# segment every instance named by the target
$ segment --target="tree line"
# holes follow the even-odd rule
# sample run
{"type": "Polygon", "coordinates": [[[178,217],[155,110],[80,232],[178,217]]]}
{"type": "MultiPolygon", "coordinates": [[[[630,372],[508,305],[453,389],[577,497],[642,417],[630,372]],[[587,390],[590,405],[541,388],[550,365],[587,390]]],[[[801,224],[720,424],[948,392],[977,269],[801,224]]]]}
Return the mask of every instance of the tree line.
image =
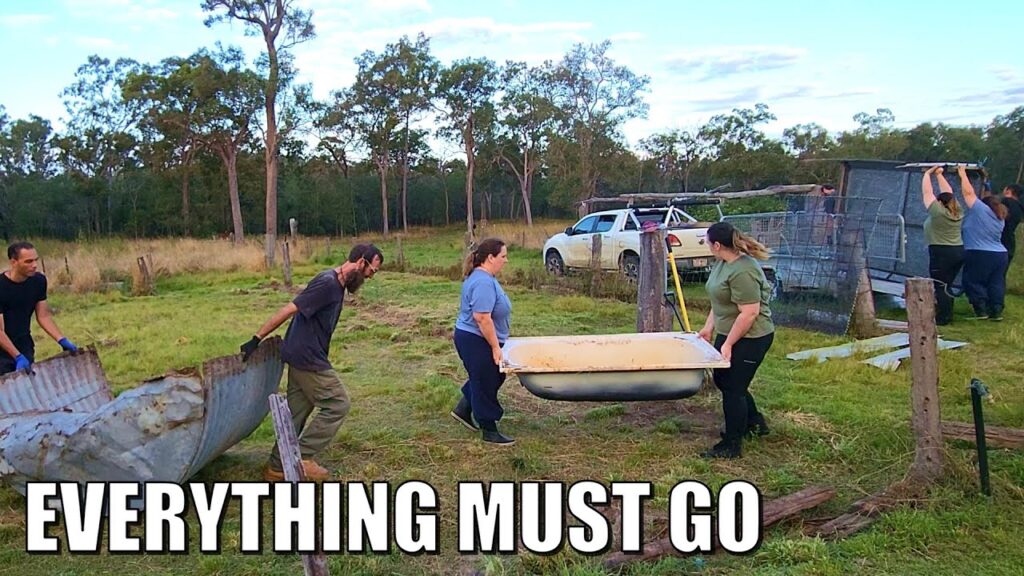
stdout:
{"type": "Polygon", "coordinates": [[[262,227],[269,263],[273,263],[276,231],[294,216],[305,233],[337,235],[464,222],[471,235],[477,219],[521,219],[531,226],[534,218],[571,216],[578,200],[627,192],[700,191],[727,185],[735,190],[787,183],[820,183],[836,178],[838,158],[867,158],[912,161],[947,160],[984,162],[998,187],[1024,177],[1024,105],[979,127],[926,123],[900,130],[888,108],[855,115],[855,129],[833,133],[814,123],[786,128],[779,139],[768,136],[762,127],[776,118],[765,103],[714,116],[701,127],[656,132],[641,140],[636,151],[627,146],[621,129],[628,120],[646,117],[649,80],[610,58],[610,42],[574,45],[561,60],[536,65],[468,57],[444,65],[431,52],[429,37],[402,37],[379,52],[366,51],[354,59],[358,69],[352,85],[316,100],[310,85],[297,83],[292,47],[315,36],[312,13],[294,7],[291,0],[203,0],[208,26],[234,19],[265,40],[266,51],[252,67],[239,49],[221,45],[154,63],[89,56],[62,95],[68,116],[60,132],[46,118],[11,119],[0,106],[0,230],[6,238],[33,236],[55,237],[221,235],[240,241],[262,227]],[[444,142],[460,152],[444,153],[444,142]]]}

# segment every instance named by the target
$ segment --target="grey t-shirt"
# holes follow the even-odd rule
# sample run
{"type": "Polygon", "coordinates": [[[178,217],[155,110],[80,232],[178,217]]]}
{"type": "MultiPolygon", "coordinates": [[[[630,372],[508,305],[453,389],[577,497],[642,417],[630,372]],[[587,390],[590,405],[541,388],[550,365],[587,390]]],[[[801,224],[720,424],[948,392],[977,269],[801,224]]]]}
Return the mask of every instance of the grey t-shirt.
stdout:
{"type": "Polygon", "coordinates": [[[316,372],[333,369],[327,357],[332,336],[335,329],[342,309],[345,292],[338,280],[336,272],[332,269],[317,274],[293,301],[298,309],[287,330],[281,350],[282,360],[297,369],[316,372]]]}

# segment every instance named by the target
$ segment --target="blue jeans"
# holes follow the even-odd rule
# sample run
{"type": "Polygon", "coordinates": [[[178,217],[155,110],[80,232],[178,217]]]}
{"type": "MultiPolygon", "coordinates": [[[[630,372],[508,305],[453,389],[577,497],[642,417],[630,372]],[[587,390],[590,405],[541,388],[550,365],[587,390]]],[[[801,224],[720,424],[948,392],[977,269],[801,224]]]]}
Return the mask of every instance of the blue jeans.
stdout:
{"type": "Polygon", "coordinates": [[[500,372],[499,368],[494,362],[490,344],[482,337],[467,331],[456,329],[454,333],[454,340],[457,351],[468,373],[469,377],[462,389],[463,395],[469,403],[474,417],[484,430],[495,430],[497,421],[503,417],[503,410],[497,398],[498,391],[506,379],[506,375],[500,372]]]}

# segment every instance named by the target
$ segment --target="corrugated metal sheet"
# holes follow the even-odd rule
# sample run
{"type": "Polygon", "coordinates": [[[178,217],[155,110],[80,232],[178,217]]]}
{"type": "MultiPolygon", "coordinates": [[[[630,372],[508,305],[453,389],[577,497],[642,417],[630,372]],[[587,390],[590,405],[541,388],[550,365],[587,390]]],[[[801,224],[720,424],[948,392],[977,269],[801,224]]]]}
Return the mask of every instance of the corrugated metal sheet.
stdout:
{"type": "Polygon", "coordinates": [[[185,479],[193,475],[219,455],[249,435],[259,425],[269,412],[268,397],[277,391],[284,365],[279,357],[279,338],[272,342],[265,342],[244,365],[238,356],[221,357],[204,363],[202,368],[206,415],[204,419],[202,439],[185,479]]]}
{"type": "Polygon", "coordinates": [[[269,412],[267,397],[276,391],[284,368],[279,353],[281,338],[264,340],[257,352],[244,365],[237,355],[213,359],[203,364],[201,370],[183,370],[147,382],[112,399],[95,352],[63,356],[37,363],[35,375],[16,374],[3,380],[4,411],[0,413],[0,477],[22,491],[27,481],[185,481],[215,458],[250,434],[269,412]],[[29,391],[28,386],[37,382],[44,384],[37,391],[29,391]]]}
{"type": "Polygon", "coordinates": [[[65,353],[33,365],[33,374],[17,371],[0,376],[0,417],[39,412],[92,412],[113,399],[107,380],[99,362],[98,356],[93,348],[88,348],[75,353],[65,353]]]}

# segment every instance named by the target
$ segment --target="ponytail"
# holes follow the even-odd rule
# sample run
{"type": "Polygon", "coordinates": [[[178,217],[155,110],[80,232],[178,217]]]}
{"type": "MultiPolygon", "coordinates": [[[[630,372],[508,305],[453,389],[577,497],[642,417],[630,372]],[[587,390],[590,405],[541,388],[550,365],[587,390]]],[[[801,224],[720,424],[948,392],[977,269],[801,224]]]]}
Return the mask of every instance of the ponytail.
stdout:
{"type": "Polygon", "coordinates": [[[768,248],[752,237],[734,228],[732,236],[732,242],[734,249],[744,254],[760,260],[767,260],[771,257],[768,248]]]}
{"type": "Polygon", "coordinates": [[[726,247],[760,260],[767,260],[770,256],[770,250],[757,240],[737,229],[730,222],[719,222],[712,225],[707,231],[707,241],[712,243],[717,242],[726,247]]]}
{"type": "Polygon", "coordinates": [[[463,264],[463,274],[464,278],[468,277],[474,270],[486,261],[488,256],[498,256],[505,244],[502,240],[495,238],[489,238],[484,240],[473,250],[465,257],[463,264]]]}

